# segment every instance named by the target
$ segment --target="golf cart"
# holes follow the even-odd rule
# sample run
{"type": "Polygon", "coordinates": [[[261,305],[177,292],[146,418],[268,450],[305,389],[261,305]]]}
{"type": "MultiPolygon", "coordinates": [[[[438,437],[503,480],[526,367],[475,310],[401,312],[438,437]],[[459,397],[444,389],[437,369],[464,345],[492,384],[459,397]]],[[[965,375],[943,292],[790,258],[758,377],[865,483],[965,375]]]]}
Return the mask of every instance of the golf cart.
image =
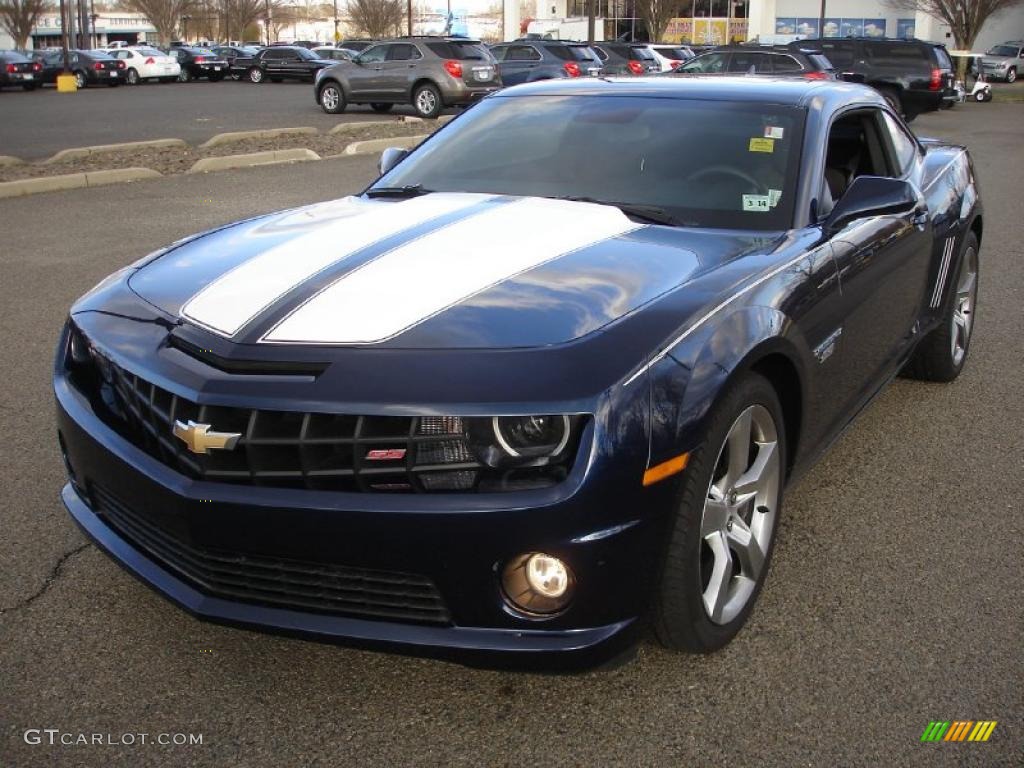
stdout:
{"type": "Polygon", "coordinates": [[[954,66],[957,77],[954,86],[957,101],[963,102],[969,100],[980,102],[990,102],[993,97],[991,86],[985,79],[982,61],[984,55],[964,50],[951,50],[947,52],[954,62],[954,66]],[[974,81],[969,91],[965,84],[973,74],[974,81]]]}

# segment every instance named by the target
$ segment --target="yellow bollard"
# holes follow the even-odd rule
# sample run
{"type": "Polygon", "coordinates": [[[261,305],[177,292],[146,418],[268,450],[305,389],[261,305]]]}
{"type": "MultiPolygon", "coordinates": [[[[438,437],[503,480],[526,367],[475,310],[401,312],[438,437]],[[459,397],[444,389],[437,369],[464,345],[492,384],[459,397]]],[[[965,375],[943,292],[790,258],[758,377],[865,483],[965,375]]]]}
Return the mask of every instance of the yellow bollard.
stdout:
{"type": "Polygon", "coordinates": [[[77,92],[77,83],[75,75],[71,74],[61,74],[56,77],[57,92],[77,92]]]}

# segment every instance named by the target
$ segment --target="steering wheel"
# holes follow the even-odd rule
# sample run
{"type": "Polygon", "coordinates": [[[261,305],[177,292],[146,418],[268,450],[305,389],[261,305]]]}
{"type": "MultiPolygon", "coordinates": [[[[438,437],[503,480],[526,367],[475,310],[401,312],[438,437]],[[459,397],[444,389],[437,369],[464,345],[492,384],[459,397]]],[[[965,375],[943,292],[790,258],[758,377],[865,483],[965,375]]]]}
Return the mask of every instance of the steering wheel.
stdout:
{"type": "Polygon", "coordinates": [[[739,179],[755,188],[759,194],[766,195],[768,192],[764,185],[745,172],[732,166],[724,165],[715,165],[704,168],[698,170],[686,177],[685,182],[697,182],[709,177],[722,176],[730,176],[739,179]]]}

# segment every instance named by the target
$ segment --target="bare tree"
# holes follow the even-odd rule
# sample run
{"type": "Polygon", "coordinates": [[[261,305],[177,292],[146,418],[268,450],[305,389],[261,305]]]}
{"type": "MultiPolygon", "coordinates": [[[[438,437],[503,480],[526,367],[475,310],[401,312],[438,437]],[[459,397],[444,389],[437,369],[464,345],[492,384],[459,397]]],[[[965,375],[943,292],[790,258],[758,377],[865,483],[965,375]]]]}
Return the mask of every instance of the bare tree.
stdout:
{"type": "Polygon", "coordinates": [[[26,49],[29,37],[39,18],[46,6],[45,0],[0,0],[0,28],[4,29],[14,40],[15,48],[26,49]]]}
{"type": "Polygon", "coordinates": [[[122,4],[126,9],[145,15],[155,28],[159,42],[163,45],[167,45],[176,35],[182,15],[190,13],[196,6],[196,0],[123,0],[122,4]]]}
{"type": "Polygon", "coordinates": [[[348,0],[348,13],[354,28],[361,34],[374,39],[384,38],[394,34],[402,26],[406,13],[406,5],[405,0],[348,0]]]}
{"type": "Polygon", "coordinates": [[[243,40],[245,29],[266,15],[266,0],[218,0],[218,9],[223,21],[223,25],[226,39],[243,40]]]}
{"type": "Polygon", "coordinates": [[[650,42],[660,42],[670,20],[678,15],[678,2],[674,0],[637,0],[635,7],[637,15],[642,19],[647,29],[650,42]]]}
{"type": "Polygon", "coordinates": [[[979,33],[989,18],[1002,11],[1021,4],[1024,0],[886,0],[886,5],[897,10],[917,12],[923,12],[941,21],[949,26],[957,49],[968,49],[972,48],[979,33]]]}

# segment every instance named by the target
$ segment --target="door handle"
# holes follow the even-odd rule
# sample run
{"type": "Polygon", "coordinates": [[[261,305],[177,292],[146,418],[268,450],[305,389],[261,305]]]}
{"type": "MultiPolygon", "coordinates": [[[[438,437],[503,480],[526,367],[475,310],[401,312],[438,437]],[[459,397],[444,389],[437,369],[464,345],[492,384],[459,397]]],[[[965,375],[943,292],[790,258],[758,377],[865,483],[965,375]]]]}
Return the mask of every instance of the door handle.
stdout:
{"type": "Polygon", "coordinates": [[[912,221],[914,225],[923,230],[929,221],[929,213],[926,207],[919,208],[916,208],[913,212],[913,216],[912,221]]]}

